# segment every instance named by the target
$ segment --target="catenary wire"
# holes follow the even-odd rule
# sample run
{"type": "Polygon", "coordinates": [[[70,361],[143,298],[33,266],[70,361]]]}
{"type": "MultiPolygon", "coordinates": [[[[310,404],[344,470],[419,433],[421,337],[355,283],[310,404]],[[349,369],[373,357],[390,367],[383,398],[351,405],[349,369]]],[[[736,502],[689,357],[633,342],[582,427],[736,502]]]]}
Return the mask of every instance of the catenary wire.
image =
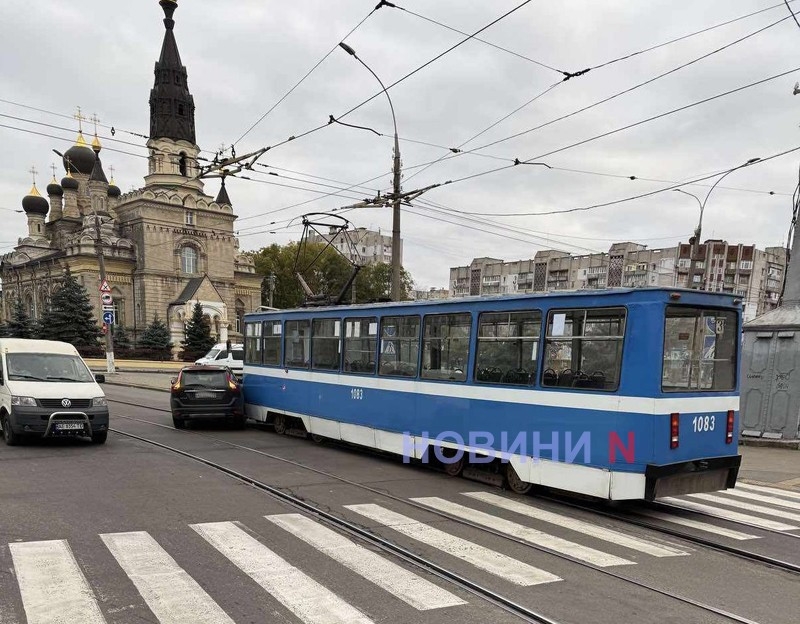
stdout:
{"type": "Polygon", "coordinates": [[[794,12],[791,8],[789,4],[789,0],[784,0],[785,5],[795,22],[798,26],[800,29],[800,21],[798,21],[797,17],[794,12]]]}

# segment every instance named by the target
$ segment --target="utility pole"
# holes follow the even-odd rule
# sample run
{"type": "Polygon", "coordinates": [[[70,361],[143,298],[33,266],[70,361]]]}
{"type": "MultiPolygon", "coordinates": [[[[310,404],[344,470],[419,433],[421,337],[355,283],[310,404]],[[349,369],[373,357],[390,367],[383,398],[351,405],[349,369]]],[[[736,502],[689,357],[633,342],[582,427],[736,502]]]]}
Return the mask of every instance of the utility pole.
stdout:
{"type": "MultiPolygon", "coordinates": [[[[98,259],[101,284],[106,282],[106,274],[100,227],[100,219],[95,211],[95,243],[98,259]]],[[[113,344],[113,324],[107,325],[107,331],[105,335],[107,371],[109,373],[115,373],[115,368],[113,344]]]]}
{"type": "Polygon", "coordinates": [[[273,306],[273,299],[276,282],[276,277],[274,273],[275,272],[271,272],[268,279],[269,297],[269,307],[272,308],[273,306]]]}
{"type": "Polygon", "coordinates": [[[399,141],[395,125],[394,144],[393,185],[393,218],[392,241],[392,288],[391,297],[393,301],[400,301],[402,297],[401,280],[402,272],[401,251],[400,224],[401,216],[400,212],[401,200],[401,171],[399,141]]]}

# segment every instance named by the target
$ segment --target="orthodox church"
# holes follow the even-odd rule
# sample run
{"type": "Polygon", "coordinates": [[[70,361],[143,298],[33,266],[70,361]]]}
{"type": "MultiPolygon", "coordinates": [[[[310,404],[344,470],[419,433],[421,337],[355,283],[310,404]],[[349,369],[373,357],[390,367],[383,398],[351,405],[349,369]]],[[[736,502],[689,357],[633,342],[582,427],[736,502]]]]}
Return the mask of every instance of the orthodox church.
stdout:
{"type": "Polygon", "coordinates": [[[261,304],[261,281],[250,258],[240,252],[234,233],[235,214],[223,181],[216,199],[204,192],[204,182],[197,177],[199,148],[195,136],[195,106],[175,39],[173,14],[178,4],[173,0],[161,0],[166,30],[159,60],[155,63],[155,82],[150,94],[150,130],[148,142],[148,170],[143,187],[125,194],[104,173],[101,142],[95,137],[90,145],[79,131],[76,143],[63,154],[64,176],[59,183],[55,177],[46,188],[47,200],[34,186],[21,203],[28,222],[28,233],[11,252],[0,258],[3,289],[2,313],[5,320],[10,318],[15,300],[20,297],[32,317],[37,319],[47,307],[51,295],[67,268],[87,288],[98,321],[102,318],[98,254],[102,251],[115,311],[115,322],[137,337],[156,315],[168,323],[176,348],[184,338],[184,325],[196,302],[200,302],[218,341],[241,339],[243,313],[256,309],[261,304]]]}

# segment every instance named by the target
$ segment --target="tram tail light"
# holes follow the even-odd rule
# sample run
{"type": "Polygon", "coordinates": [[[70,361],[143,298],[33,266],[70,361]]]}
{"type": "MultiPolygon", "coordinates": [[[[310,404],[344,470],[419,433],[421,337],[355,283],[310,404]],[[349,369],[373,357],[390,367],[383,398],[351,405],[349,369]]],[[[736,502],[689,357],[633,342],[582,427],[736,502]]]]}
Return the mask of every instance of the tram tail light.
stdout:
{"type": "Polygon", "coordinates": [[[733,440],[734,420],[734,411],[730,409],[727,413],[726,438],[726,444],[731,444],[733,440]]]}
{"type": "Polygon", "coordinates": [[[679,424],[680,414],[676,413],[672,413],[670,417],[670,448],[674,449],[678,448],[679,444],[679,424]]]}

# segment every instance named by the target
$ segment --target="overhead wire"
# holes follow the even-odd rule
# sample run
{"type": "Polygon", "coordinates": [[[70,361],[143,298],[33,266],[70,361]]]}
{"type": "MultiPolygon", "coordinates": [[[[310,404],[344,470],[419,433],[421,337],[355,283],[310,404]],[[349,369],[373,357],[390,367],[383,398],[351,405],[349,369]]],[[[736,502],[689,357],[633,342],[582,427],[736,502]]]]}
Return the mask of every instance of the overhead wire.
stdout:
{"type": "Polygon", "coordinates": [[[800,22],[794,12],[791,8],[789,4],[789,0],[784,0],[785,5],[795,22],[798,26],[800,29],[800,22]]]}

